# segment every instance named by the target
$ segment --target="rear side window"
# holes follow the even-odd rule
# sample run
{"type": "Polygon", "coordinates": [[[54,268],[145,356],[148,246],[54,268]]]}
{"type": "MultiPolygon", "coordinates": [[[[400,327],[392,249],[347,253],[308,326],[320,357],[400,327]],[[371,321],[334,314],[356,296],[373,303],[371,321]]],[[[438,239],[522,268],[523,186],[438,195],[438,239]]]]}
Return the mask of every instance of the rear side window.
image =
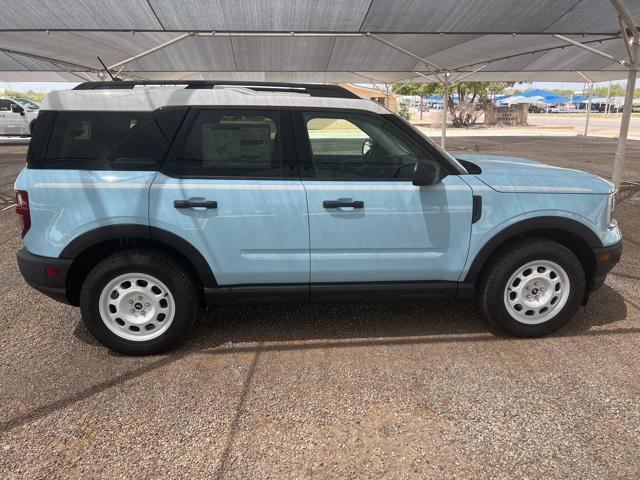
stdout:
{"type": "MultiPolygon", "coordinates": [[[[164,156],[179,123],[174,121],[161,121],[162,116],[168,116],[172,118],[184,116],[185,110],[170,109],[165,112],[95,112],[73,111],[57,112],[49,122],[48,128],[36,128],[32,142],[39,147],[39,154],[30,154],[29,159],[33,164],[42,168],[84,169],[99,170],[150,170],[158,167],[164,156]],[[167,131],[166,125],[172,126],[173,131],[167,131]]],[[[38,127],[43,126],[38,118],[38,127]]]]}
{"type": "Polygon", "coordinates": [[[187,176],[263,178],[281,177],[283,173],[279,113],[274,111],[240,110],[225,110],[213,109],[199,111],[185,139],[183,151],[179,156],[176,173],[187,176]]]}

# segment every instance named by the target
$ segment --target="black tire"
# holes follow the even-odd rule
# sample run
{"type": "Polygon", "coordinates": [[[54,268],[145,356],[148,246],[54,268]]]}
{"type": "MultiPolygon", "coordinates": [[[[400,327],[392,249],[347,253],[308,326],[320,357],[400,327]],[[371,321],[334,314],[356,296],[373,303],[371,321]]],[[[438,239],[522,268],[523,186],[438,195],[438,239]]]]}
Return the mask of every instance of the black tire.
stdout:
{"type": "Polygon", "coordinates": [[[117,252],[107,257],[92,269],[85,280],[80,293],[80,305],[82,317],[87,329],[100,343],[116,352],[127,355],[146,355],[159,353],[175,345],[185,334],[192,324],[198,309],[198,295],[193,281],[180,264],[164,254],[149,250],[133,249],[117,252]],[[114,278],[129,273],[138,273],[151,276],[163,283],[169,291],[174,301],[172,322],[160,336],[147,340],[134,340],[123,338],[112,331],[103,320],[100,311],[100,296],[103,290],[114,278]]]}
{"type": "Polygon", "coordinates": [[[548,334],[560,328],[573,318],[584,297],[586,283],[584,270],[580,261],[572,251],[557,242],[545,239],[531,239],[509,245],[489,266],[482,282],[479,294],[479,301],[481,309],[488,322],[492,327],[512,335],[520,337],[536,337],[548,334]],[[550,319],[537,324],[527,324],[513,317],[505,305],[505,291],[507,283],[516,270],[530,262],[540,260],[553,262],[563,268],[568,277],[570,287],[566,302],[550,319]]]}

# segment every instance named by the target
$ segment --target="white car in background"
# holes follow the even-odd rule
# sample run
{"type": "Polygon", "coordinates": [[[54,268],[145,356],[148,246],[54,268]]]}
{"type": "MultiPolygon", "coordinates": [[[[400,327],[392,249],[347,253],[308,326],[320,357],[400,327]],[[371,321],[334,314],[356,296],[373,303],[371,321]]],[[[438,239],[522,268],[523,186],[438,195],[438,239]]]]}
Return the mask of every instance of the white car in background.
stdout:
{"type": "Polygon", "coordinates": [[[38,104],[24,97],[18,97],[0,96],[0,135],[21,136],[30,136],[37,116],[39,108],[38,104]]]}

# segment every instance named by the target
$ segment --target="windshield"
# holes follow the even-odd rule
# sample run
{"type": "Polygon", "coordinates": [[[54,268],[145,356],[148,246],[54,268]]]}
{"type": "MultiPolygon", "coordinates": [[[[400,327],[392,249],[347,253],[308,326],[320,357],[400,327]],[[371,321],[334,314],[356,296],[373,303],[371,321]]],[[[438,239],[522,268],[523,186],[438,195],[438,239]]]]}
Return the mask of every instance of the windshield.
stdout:
{"type": "Polygon", "coordinates": [[[18,97],[16,97],[15,100],[22,105],[29,109],[37,110],[39,109],[39,105],[30,100],[26,98],[18,97]]]}
{"type": "Polygon", "coordinates": [[[424,138],[440,153],[444,156],[460,170],[460,172],[466,172],[468,173],[466,168],[454,157],[429,137],[405,119],[396,114],[395,114],[403,123],[407,125],[424,138]]]}

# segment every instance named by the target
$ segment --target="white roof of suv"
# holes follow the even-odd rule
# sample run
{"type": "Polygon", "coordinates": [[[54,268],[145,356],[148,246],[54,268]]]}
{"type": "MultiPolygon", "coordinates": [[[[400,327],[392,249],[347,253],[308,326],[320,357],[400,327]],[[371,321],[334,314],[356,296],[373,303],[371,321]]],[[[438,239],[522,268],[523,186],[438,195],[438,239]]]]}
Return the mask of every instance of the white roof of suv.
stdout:
{"type": "Polygon", "coordinates": [[[189,88],[173,86],[146,86],[142,88],[121,88],[77,89],[65,91],[55,91],[48,94],[41,106],[41,110],[112,111],[150,111],[167,106],[230,106],[239,107],[246,106],[323,108],[360,110],[380,114],[390,114],[389,110],[375,101],[341,96],[315,96],[307,93],[287,90],[278,91],[277,89],[263,90],[240,86],[216,86],[208,88],[189,88]]]}

